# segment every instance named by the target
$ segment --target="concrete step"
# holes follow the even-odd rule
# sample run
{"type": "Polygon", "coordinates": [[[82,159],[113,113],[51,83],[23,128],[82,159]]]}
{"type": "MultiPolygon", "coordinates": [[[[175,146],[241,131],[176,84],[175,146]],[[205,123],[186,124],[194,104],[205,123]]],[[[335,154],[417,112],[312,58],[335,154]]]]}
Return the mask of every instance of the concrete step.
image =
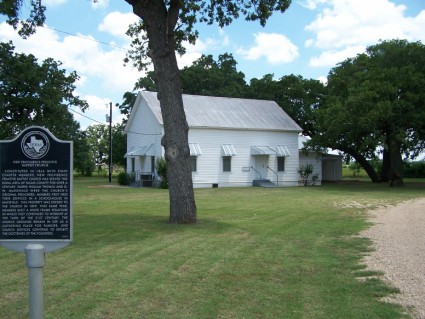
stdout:
{"type": "Polygon", "coordinates": [[[253,180],[253,184],[251,184],[255,187],[277,187],[276,184],[267,179],[255,179],[257,180],[253,180]]]}

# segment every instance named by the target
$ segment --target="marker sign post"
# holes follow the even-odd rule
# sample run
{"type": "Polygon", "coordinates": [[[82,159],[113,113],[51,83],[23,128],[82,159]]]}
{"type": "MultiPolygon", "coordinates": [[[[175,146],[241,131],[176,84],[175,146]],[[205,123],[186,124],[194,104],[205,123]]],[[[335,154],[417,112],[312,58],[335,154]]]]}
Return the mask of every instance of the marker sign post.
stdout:
{"type": "Polygon", "coordinates": [[[44,267],[44,254],[66,247],[72,242],[72,142],[59,140],[46,129],[41,127],[33,126],[24,130],[13,140],[0,141],[0,245],[10,250],[26,253],[26,262],[29,273],[30,319],[43,318],[42,268],[44,267]]]}

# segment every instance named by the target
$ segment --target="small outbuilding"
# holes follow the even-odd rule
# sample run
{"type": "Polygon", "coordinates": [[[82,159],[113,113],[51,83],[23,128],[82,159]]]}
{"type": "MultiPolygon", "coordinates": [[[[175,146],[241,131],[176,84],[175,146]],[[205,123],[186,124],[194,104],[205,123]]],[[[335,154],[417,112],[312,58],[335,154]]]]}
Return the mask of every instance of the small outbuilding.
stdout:
{"type": "Polygon", "coordinates": [[[342,156],[334,154],[323,154],[312,151],[306,150],[304,147],[304,143],[308,140],[303,136],[299,136],[299,167],[301,168],[310,165],[313,167],[313,174],[317,174],[319,178],[315,181],[315,185],[321,185],[321,181],[327,181],[331,182],[340,181],[342,178],[342,156]]]}
{"type": "MultiPolygon", "coordinates": [[[[292,118],[280,108],[278,104],[272,101],[189,95],[183,95],[183,102],[189,129],[189,137],[190,157],[194,187],[239,187],[257,185],[298,186],[299,178],[299,148],[298,135],[302,130],[292,118]]],[[[141,91],[138,95],[125,128],[127,136],[127,173],[133,173],[137,181],[147,185],[158,180],[155,165],[155,160],[165,155],[161,142],[164,130],[159,101],[155,92],[141,91]]]]}

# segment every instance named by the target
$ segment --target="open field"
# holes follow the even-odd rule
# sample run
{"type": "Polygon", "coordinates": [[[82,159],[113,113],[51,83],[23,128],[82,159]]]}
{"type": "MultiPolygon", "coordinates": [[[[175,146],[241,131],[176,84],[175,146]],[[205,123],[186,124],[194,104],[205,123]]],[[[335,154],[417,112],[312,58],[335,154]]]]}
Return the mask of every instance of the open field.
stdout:
{"type": "MultiPolygon", "coordinates": [[[[45,319],[135,318],[280,318],[403,318],[403,310],[399,306],[380,302],[378,298],[396,292],[377,279],[357,280],[372,274],[361,265],[361,258],[370,248],[370,240],[354,236],[367,227],[365,210],[414,198],[425,196],[425,185],[417,181],[401,189],[364,182],[354,182],[311,187],[267,189],[259,188],[195,189],[199,221],[197,225],[168,225],[168,194],[167,190],[117,187],[107,187],[107,178],[74,178],[74,241],[70,247],[47,255],[44,271],[45,291],[45,319]]],[[[28,318],[27,275],[24,255],[0,248],[0,319],[28,318]]]]}

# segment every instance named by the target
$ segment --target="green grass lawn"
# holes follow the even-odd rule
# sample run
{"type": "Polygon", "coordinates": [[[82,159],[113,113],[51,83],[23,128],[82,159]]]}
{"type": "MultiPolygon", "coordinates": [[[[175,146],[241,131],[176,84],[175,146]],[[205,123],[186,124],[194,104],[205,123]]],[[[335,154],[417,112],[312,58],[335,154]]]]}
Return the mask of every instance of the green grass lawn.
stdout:
{"type": "MultiPolygon", "coordinates": [[[[108,184],[105,178],[74,178],[74,240],[70,247],[47,255],[44,273],[46,319],[133,318],[180,318],[184,319],[223,318],[403,318],[403,309],[395,305],[380,302],[379,298],[396,291],[376,279],[358,280],[363,276],[369,275],[361,264],[361,256],[371,249],[369,240],[354,236],[367,227],[365,209],[425,196],[425,187],[416,183],[399,189],[364,182],[358,183],[327,184],[321,187],[308,187],[267,189],[259,188],[195,189],[199,222],[195,225],[168,225],[168,191],[158,189],[106,188],[100,186],[108,184]]],[[[28,318],[27,275],[24,255],[0,248],[0,319],[28,318]]]]}

